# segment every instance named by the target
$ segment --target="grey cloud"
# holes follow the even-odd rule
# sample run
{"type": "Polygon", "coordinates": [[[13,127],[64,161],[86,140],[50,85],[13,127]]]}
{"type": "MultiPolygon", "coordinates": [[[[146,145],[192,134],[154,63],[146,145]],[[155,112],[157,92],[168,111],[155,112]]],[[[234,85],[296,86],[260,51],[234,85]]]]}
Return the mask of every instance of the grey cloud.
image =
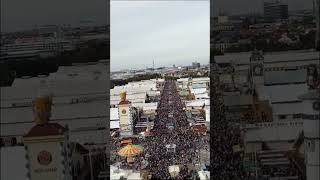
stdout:
{"type": "Polygon", "coordinates": [[[207,64],[209,60],[209,3],[204,1],[200,2],[188,2],[177,1],[173,2],[143,2],[141,9],[135,2],[127,4],[118,4],[114,2],[111,5],[111,66],[112,70],[118,70],[122,68],[143,68],[147,65],[151,66],[154,58],[157,66],[180,64],[182,65],[189,64],[197,58],[203,63],[207,64]],[[122,11],[125,9],[129,11],[122,11]],[[128,64],[127,67],[123,65],[128,64]]]}

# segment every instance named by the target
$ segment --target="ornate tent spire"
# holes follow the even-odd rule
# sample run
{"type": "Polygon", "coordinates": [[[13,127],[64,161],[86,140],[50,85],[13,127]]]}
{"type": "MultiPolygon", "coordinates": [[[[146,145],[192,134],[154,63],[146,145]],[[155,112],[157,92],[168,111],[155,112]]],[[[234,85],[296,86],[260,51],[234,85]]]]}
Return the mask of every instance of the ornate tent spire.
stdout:
{"type": "Polygon", "coordinates": [[[126,101],[126,91],[124,90],[123,89],[120,93],[120,97],[121,101],[126,101]]]}
{"type": "Polygon", "coordinates": [[[36,124],[41,125],[48,123],[49,120],[51,115],[52,97],[52,96],[44,80],[41,80],[40,84],[40,88],[38,94],[38,95],[33,102],[33,106],[34,120],[36,124]]]}

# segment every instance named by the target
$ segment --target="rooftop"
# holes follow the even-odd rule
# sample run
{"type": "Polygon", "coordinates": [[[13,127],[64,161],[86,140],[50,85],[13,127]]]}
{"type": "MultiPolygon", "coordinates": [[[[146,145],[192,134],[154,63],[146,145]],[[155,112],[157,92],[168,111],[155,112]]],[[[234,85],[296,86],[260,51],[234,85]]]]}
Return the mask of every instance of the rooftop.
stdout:
{"type": "Polygon", "coordinates": [[[249,95],[232,95],[228,96],[223,96],[223,100],[225,105],[228,106],[243,106],[252,105],[253,103],[253,96],[249,95]]]}
{"type": "Polygon", "coordinates": [[[262,99],[268,99],[272,102],[270,103],[292,102],[297,101],[302,101],[297,97],[307,92],[308,88],[307,84],[289,84],[287,85],[279,85],[267,86],[263,86],[258,88],[258,95],[262,97],[262,99]]]}
{"type": "Polygon", "coordinates": [[[23,137],[33,137],[48,136],[63,135],[65,128],[60,125],[61,124],[53,123],[46,123],[48,124],[40,125],[36,125],[30,130],[28,134],[23,137]]]}
{"type": "Polygon", "coordinates": [[[273,71],[265,72],[265,84],[276,84],[293,83],[304,83],[306,82],[307,70],[305,69],[301,69],[303,70],[285,71],[273,71]],[[280,77],[282,78],[279,78],[280,77]]]}
{"type": "Polygon", "coordinates": [[[200,107],[204,105],[205,103],[205,106],[210,106],[210,100],[206,99],[200,99],[198,100],[186,101],[186,106],[189,107],[200,107]]]}
{"type": "MultiPolygon", "coordinates": [[[[284,52],[268,53],[264,54],[264,62],[266,63],[287,62],[302,61],[309,60],[313,60],[317,61],[319,58],[319,52],[313,51],[300,50],[298,51],[290,51],[284,52]]],[[[215,61],[218,63],[235,62],[233,63],[240,64],[249,64],[249,60],[251,55],[251,52],[243,52],[239,53],[227,53],[223,55],[219,56],[215,56],[215,61]]]]}

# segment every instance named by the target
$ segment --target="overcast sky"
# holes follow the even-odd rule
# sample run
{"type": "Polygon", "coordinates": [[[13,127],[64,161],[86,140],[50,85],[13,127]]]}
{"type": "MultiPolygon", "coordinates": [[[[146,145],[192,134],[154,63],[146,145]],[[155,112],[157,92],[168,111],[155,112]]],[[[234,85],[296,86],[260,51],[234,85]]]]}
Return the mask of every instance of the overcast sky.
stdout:
{"type": "Polygon", "coordinates": [[[81,20],[90,20],[94,21],[94,24],[103,25],[109,23],[109,13],[108,0],[1,0],[1,30],[6,32],[9,31],[16,31],[33,28],[36,24],[38,25],[55,24],[70,24],[74,26],[79,25],[81,20]]]}
{"type": "Polygon", "coordinates": [[[111,1],[111,18],[110,22],[111,34],[111,70],[116,71],[122,69],[139,69],[148,67],[152,67],[152,62],[154,59],[155,67],[177,65],[190,65],[195,61],[205,64],[209,64],[209,24],[210,10],[209,1],[129,1],[111,1]]]}
{"type": "MultiPolygon", "coordinates": [[[[1,31],[14,31],[33,28],[35,24],[41,25],[42,24],[64,24],[79,25],[79,21],[89,19],[93,20],[98,24],[106,24],[109,20],[109,13],[108,0],[1,0],[1,31]]],[[[211,0],[211,4],[214,10],[211,11],[211,15],[221,10],[234,14],[246,12],[262,12],[262,4],[263,0],[211,0]]],[[[312,0],[282,0],[289,4],[289,9],[299,9],[312,8],[312,0]]],[[[146,1],[155,1],[153,0],[143,0],[146,1]]],[[[188,0],[191,1],[200,1],[198,0],[188,0]]]]}

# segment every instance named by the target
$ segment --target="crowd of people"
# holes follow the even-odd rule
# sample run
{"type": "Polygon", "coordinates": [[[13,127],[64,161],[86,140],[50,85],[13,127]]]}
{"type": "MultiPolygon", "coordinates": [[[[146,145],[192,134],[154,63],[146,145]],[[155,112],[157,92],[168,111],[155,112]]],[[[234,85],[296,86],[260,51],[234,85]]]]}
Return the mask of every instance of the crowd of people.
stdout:
{"type": "Polygon", "coordinates": [[[143,153],[148,154],[147,160],[149,163],[149,171],[153,178],[158,179],[171,179],[171,176],[169,172],[168,166],[179,165],[180,169],[180,172],[177,179],[189,179],[196,176],[198,170],[196,165],[200,163],[200,149],[204,148],[209,146],[209,139],[203,136],[195,134],[191,129],[184,110],[184,106],[177,92],[175,81],[167,81],[164,87],[158,109],[154,127],[153,130],[154,136],[147,138],[143,145],[145,149],[143,153]],[[170,146],[176,148],[168,149],[170,146]]]}
{"type": "Polygon", "coordinates": [[[249,179],[254,179],[253,175],[244,171],[241,167],[241,154],[233,152],[233,145],[242,145],[240,134],[240,127],[233,126],[231,122],[228,122],[226,116],[225,111],[226,111],[219,92],[218,85],[212,84],[216,87],[216,91],[210,93],[214,101],[212,105],[214,119],[210,122],[211,136],[211,145],[215,145],[210,150],[211,168],[211,172],[216,179],[227,180],[232,179],[236,180],[249,179]]]}
{"type": "MultiPolygon", "coordinates": [[[[169,172],[169,166],[179,165],[180,169],[180,174],[173,179],[197,179],[197,171],[200,169],[198,165],[202,164],[201,159],[201,150],[205,150],[209,151],[209,140],[208,136],[195,133],[191,129],[184,110],[184,105],[179,96],[176,87],[175,81],[166,81],[166,82],[161,94],[161,99],[157,111],[157,115],[154,121],[154,126],[152,130],[153,135],[144,139],[140,139],[137,143],[141,145],[144,149],[143,153],[136,157],[135,169],[139,170],[143,169],[148,171],[148,174],[152,175],[152,179],[172,179],[171,175],[169,172]],[[169,150],[168,147],[176,147],[169,150]]],[[[233,147],[237,145],[243,146],[240,127],[235,123],[226,118],[226,109],[223,104],[221,97],[218,92],[212,92],[211,95],[214,100],[213,105],[213,119],[210,123],[210,144],[214,146],[210,150],[210,171],[213,179],[228,180],[244,180],[263,179],[262,174],[267,174],[272,177],[285,175],[297,176],[299,173],[295,166],[291,166],[287,169],[283,169],[266,167],[261,167],[261,171],[260,175],[254,171],[243,168],[243,153],[234,151],[233,147]]],[[[121,162],[125,166],[126,160],[118,156],[112,156],[112,162],[121,162]]],[[[118,145],[114,144],[114,151],[116,151],[118,145]]]]}
{"type": "MultiPolygon", "coordinates": [[[[177,90],[175,81],[171,80],[165,82],[165,84],[162,91],[156,117],[154,121],[154,126],[151,132],[152,135],[142,139],[134,139],[134,143],[143,146],[143,151],[140,155],[136,156],[134,165],[129,168],[134,169],[147,171],[149,175],[151,175],[152,179],[173,179],[169,171],[169,166],[179,165],[180,171],[178,175],[175,179],[193,179],[197,178],[197,172],[200,168],[201,154],[201,150],[205,150],[209,152],[209,135],[205,136],[200,134],[194,133],[191,128],[187,119],[184,109],[184,104],[181,100],[177,90]]],[[[117,151],[121,148],[120,144],[121,138],[112,138],[111,141],[112,144],[111,149],[111,164],[119,163],[120,168],[127,168],[126,158],[117,155],[117,151]]]]}
{"type": "MultiPolygon", "coordinates": [[[[298,170],[296,166],[291,164],[289,168],[280,168],[272,166],[261,166],[258,158],[256,164],[260,168],[259,172],[254,170],[256,168],[246,169],[244,166],[243,161],[244,153],[234,152],[233,146],[238,145],[243,147],[243,136],[242,138],[239,122],[238,120],[231,120],[226,117],[227,110],[223,103],[223,100],[221,94],[221,90],[217,80],[212,86],[214,86],[213,90],[216,90],[211,93],[211,98],[214,99],[212,106],[213,112],[213,119],[210,123],[211,135],[210,141],[213,146],[210,150],[211,172],[216,179],[227,180],[231,179],[234,180],[240,180],[247,179],[245,180],[258,179],[264,179],[264,175],[268,175],[268,177],[291,176],[299,176],[299,179],[302,179],[302,177],[298,170]]],[[[245,113],[243,118],[239,116],[242,121],[249,123],[255,122],[258,115],[254,116],[249,113],[245,113]]],[[[261,113],[260,121],[263,122],[269,121],[268,120],[265,113],[261,113]]]]}

